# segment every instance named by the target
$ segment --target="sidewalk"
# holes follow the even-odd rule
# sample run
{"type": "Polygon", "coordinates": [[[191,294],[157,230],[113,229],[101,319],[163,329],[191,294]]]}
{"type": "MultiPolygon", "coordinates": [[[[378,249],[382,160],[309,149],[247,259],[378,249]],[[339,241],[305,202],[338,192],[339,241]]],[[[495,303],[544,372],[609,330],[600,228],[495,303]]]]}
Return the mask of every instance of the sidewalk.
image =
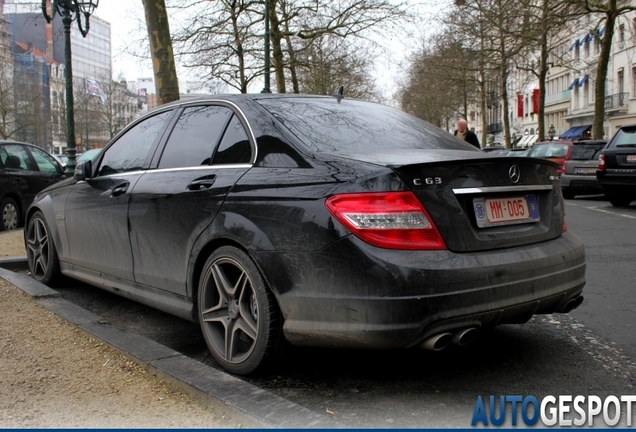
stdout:
{"type": "MultiPolygon", "coordinates": [[[[0,422],[0,428],[235,428],[243,425],[197,398],[178,390],[117,351],[36,303],[31,297],[0,277],[0,329],[0,422]]],[[[21,230],[0,233],[0,257],[25,255],[21,230]]]]}
{"type": "Polygon", "coordinates": [[[165,428],[312,428],[329,429],[346,427],[325,413],[316,412],[225,372],[202,363],[144,336],[118,329],[101,317],[66,300],[57,291],[37,282],[23,272],[8,270],[27,268],[21,232],[0,233],[0,306],[3,312],[0,321],[3,331],[0,339],[0,427],[165,428]]]}

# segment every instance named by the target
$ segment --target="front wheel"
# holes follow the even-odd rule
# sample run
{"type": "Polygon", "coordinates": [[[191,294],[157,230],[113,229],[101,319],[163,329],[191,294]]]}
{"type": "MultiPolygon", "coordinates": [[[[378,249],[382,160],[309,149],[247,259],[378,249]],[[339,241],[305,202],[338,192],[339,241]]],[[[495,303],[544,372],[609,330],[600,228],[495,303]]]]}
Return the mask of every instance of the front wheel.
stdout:
{"type": "Polygon", "coordinates": [[[33,278],[38,281],[47,285],[56,280],[61,275],[59,262],[57,253],[50,230],[43,214],[37,211],[30,220],[27,228],[26,243],[26,248],[28,264],[29,269],[33,278]]]}
{"type": "Polygon", "coordinates": [[[198,315],[204,338],[215,360],[225,369],[235,374],[246,375],[254,372],[268,365],[277,357],[283,343],[282,328],[282,317],[275,298],[266,285],[256,266],[245,252],[235,247],[225,246],[215,251],[205,263],[198,288],[198,315]]]}

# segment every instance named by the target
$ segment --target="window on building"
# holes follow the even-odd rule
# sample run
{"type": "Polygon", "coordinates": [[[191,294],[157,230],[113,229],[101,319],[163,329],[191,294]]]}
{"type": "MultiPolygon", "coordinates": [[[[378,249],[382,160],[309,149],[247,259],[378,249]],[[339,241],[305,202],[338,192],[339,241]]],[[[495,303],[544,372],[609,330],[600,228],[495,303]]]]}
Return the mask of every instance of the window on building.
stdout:
{"type": "Polygon", "coordinates": [[[574,85],[573,89],[572,90],[572,95],[573,109],[575,109],[575,110],[579,108],[579,89],[578,85],[574,85]]]}

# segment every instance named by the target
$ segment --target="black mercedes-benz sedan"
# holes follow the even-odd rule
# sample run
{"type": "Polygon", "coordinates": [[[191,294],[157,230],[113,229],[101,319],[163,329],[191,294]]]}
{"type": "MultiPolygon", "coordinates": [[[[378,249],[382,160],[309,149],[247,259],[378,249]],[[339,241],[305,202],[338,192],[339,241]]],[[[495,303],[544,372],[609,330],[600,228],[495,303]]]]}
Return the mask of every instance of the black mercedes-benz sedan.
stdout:
{"type": "Polygon", "coordinates": [[[217,96],[163,105],[129,125],[94,158],[78,165],[74,176],[40,193],[28,211],[25,234],[29,266],[34,279],[49,284],[62,274],[199,323],[210,351],[221,366],[234,373],[247,374],[274,363],[284,341],[306,346],[380,349],[418,347],[439,350],[452,343],[466,345],[479,331],[504,323],[524,323],[535,314],[567,312],[580,304],[585,272],[584,248],[580,239],[567,230],[559,181],[554,163],[541,159],[492,156],[427,123],[385,105],[337,97],[256,94],[217,96]]]}

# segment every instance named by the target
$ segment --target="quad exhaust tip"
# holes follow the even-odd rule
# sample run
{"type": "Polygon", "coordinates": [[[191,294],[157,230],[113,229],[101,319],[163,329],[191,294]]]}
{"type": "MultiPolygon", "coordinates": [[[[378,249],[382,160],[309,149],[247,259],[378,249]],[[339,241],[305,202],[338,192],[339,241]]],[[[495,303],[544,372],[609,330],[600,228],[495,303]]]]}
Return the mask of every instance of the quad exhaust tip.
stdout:
{"type": "Polygon", "coordinates": [[[454,334],[447,332],[438,334],[430,337],[422,343],[421,347],[434,351],[439,351],[447,347],[452,343],[461,346],[465,346],[474,340],[478,332],[477,328],[471,327],[456,331],[454,334]]]}

